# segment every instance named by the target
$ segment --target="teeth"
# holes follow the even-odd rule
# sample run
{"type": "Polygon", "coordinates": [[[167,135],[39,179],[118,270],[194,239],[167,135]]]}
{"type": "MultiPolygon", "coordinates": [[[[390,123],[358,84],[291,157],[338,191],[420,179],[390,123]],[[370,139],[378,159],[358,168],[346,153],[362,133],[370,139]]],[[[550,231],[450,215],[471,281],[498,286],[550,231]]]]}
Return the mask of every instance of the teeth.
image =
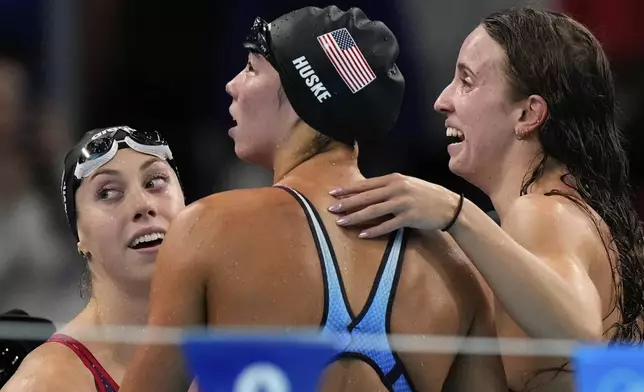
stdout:
{"type": "Polygon", "coordinates": [[[459,130],[455,128],[451,127],[447,127],[446,132],[446,136],[451,137],[457,137],[462,140],[464,139],[464,137],[463,133],[459,130]]]}
{"type": "Polygon", "coordinates": [[[154,241],[159,239],[163,239],[164,237],[164,233],[158,232],[156,233],[147,234],[136,238],[131,244],[130,246],[133,247],[141,243],[154,241]]]}

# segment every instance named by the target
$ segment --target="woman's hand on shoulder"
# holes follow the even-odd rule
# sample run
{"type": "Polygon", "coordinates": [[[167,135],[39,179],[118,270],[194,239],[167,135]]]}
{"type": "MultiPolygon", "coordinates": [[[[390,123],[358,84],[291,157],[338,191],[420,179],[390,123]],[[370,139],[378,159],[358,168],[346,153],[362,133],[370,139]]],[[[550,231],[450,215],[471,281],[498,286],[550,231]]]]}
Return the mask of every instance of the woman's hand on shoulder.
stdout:
{"type": "Polygon", "coordinates": [[[358,181],[348,187],[332,189],[329,193],[339,200],[327,209],[331,212],[340,215],[337,224],[343,226],[368,225],[366,229],[361,232],[360,238],[373,238],[389,233],[403,227],[408,227],[428,231],[445,228],[453,218],[461,201],[458,195],[441,186],[412,177],[395,173],[383,176],[358,181]],[[375,226],[369,221],[385,219],[375,226]]]}

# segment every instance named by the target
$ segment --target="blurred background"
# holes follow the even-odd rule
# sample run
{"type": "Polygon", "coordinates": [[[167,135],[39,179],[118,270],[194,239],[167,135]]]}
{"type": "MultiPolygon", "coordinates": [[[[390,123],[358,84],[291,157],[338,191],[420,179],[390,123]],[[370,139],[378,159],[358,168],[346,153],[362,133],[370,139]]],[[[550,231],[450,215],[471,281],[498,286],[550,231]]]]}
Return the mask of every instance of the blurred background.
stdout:
{"type": "MultiPolygon", "coordinates": [[[[295,0],[237,1],[190,0],[185,3],[161,0],[0,0],[0,312],[18,307],[36,315],[65,323],[86,304],[78,291],[83,262],[76,252],[76,244],[66,225],[59,190],[62,160],[66,151],[87,129],[126,124],[138,129],[159,129],[171,144],[181,172],[188,203],[219,190],[270,185],[271,174],[237,160],[227,133],[232,121],[227,111],[231,101],[224,90],[225,83],[245,66],[246,55],[241,43],[256,15],[269,21],[291,10],[310,5],[329,5],[295,0]]],[[[433,111],[434,100],[451,79],[461,42],[488,12],[523,4],[567,12],[588,26],[603,43],[611,59],[617,82],[622,126],[630,144],[633,183],[637,189],[640,214],[644,217],[644,173],[640,151],[644,149],[640,125],[644,123],[644,29],[640,27],[644,4],[641,0],[546,0],[542,1],[494,0],[355,0],[331,2],[344,9],[354,6],[362,8],[370,18],[384,21],[397,35],[402,50],[398,63],[407,80],[406,100],[397,126],[386,141],[377,145],[361,145],[360,164],[367,177],[393,172],[413,175],[463,193],[488,212],[492,208],[486,196],[448,172],[444,118],[433,111]]]]}

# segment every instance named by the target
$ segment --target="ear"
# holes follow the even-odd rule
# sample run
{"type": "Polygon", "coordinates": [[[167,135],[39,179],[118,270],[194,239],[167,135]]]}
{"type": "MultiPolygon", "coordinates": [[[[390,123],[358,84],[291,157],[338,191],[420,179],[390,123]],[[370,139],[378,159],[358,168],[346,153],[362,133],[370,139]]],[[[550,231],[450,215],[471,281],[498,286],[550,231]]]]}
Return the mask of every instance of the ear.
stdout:
{"type": "Polygon", "coordinates": [[[91,252],[87,251],[81,244],[81,242],[80,240],[77,244],[77,250],[80,255],[88,261],[91,260],[91,252]]]}
{"type": "Polygon", "coordinates": [[[544,123],[548,115],[548,107],[543,97],[536,95],[532,95],[524,100],[520,117],[515,127],[515,133],[518,139],[523,139],[534,132],[536,130],[544,123]]]}

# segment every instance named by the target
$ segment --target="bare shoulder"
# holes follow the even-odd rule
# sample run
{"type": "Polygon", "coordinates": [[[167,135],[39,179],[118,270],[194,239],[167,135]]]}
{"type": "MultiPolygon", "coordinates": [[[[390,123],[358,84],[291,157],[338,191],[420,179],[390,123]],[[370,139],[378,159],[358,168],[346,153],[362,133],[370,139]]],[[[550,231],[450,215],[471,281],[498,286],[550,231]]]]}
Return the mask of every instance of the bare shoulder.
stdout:
{"type": "Polygon", "coordinates": [[[601,218],[580,199],[578,204],[566,197],[555,195],[550,196],[539,194],[529,194],[518,198],[512,204],[502,224],[504,229],[522,227],[534,227],[538,229],[556,230],[558,232],[565,232],[571,229],[577,229],[591,225],[596,232],[596,229],[592,223],[601,223],[601,218]]]}
{"type": "Polygon", "coordinates": [[[23,392],[76,391],[85,391],[94,389],[94,381],[91,373],[82,363],[71,350],[64,346],[56,343],[50,342],[42,345],[30,353],[22,362],[18,370],[4,387],[1,392],[23,392]]]}
{"type": "Polygon", "coordinates": [[[566,197],[560,196],[548,196],[540,194],[528,194],[517,199],[511,206],[502,223],[502,228],[518,242],[530,250],[547,252],[549,248],[554,252],[560,252],[565,248],[570,251],[595,254],[602,245],[600,233],[605,232],[605,225],[599,216],[582,201],[578,204],[566,197]]]}
{"type": "Polygon", "coordinates": [[[179,222],[196,224],[203,219],[203,224],[212,225],[213,223],[220,224],[224,224],[231,220],[250,215],[255,216],[258,214],[261,216],[273,213],[275,209],[288,203],[292,198],[285,192],[279,189],[271,187],[264,188],[244,189],[216,193],[201,199],[187,206],[178,216],[179,222]]]}
{"type": "Polygon", "coordinates": [[[235,190],[223,192],[208,196],[188,205],[174,220],[164,242],[172,242],[172,248],[175,252],[184,252],[184,256],[194,256],[198,258],[200,254],[204,254],[208,259],[212,259],[213,253],[224,244],[227,252],[234,248],[235,244],[244,245],[250,235],[259,235],[279,228],[285,220],[275,218],[296,210],[294,199],[284,191],[277,188],[268,187],[262,188],[235,190]]]}

